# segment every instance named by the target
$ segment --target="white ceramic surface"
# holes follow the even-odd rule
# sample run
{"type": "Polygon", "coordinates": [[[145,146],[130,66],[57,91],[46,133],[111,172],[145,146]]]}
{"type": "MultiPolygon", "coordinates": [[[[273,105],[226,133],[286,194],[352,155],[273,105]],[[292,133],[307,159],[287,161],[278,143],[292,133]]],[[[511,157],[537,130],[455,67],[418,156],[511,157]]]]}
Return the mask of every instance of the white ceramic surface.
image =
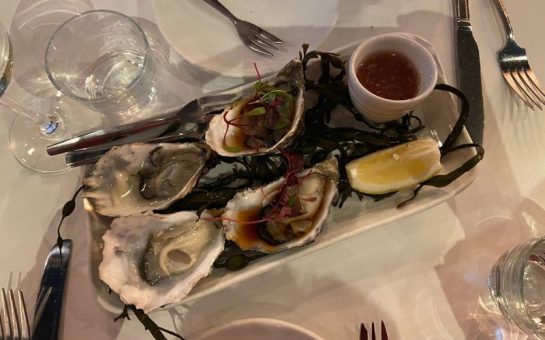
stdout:
{"type": "Polygon", "coordinates": [[[294,324],[279,320],[263,318],[255,318],[249,319],[237,320],[225,325],[214,328],[206,332],[195,340],[254,340],[256,339],[263,340],[324,340],[321,337],[301,327],[294,324]]]}
{"type": "MultiPolygon", "coordinates": [[[[252,263],[242,270],[231,273],[224,269],[214,269],[210,276],[201,280],[183,301],[183,304],[230,287],[235,287],[239,283],[261,274],[275,267],[282,266],[300,256],[314,252],[363,232],[406,217],[435,206],[453,197],[471,184],[475,177],[475,168],[444,188],[436,188],[424,187],[410,204],[400,209],[396,208],[397,204],[410,197],[411,191],[402,192],[375,203],[369,198],[359,201],[353,197],[346,201],[342,209],[333,208],[324,225],[324,229],[314,242],[304,247],[296,248],[273,255],[269,255],[252,263]]],[[[424,102],[415,109],[415,113],[427,128],[421,134],[444,141],[458,117],[458,111],[449,95],[435,90],[424,102]],[[438,116],[437,109],[442,113],[438,116]]],[[[89,267],[94,274],[97,269],[97,261],[100,261],[101,254],[95,250],[102,248],[101,234],[108,228],[109,219],[100,218],[94,214],[90,214],[92,247],[91,262],[89,267]]],[[[471,148],[453,152],[452,156],[442,161],[443,173],[449,173],[475,154],[471,148]]],[[[99,301],[109,310],[115,310],[115,305],[120,311],[122,306],[115,294],[111,294],[108,287],[100,281],[95,281],[99,301]]],[[[341,127],[347,120],[353,125],[353,120],[345,110],[338,108],[334,116],[338,118],[335,122],[341,127]]],[[[355,43],[341,48],[336,52],[345,56],[350,55],[359,43],[355,43]]],[[[459,139],[459,143],[472,143],[465,129],[459,139]]],[[[445,82],[440,62],[436,59],[439,70],[439,80],[445,82]]],[[[430,44],[426,45],[432,55],[436,56],[430,44]]],[[[361,122],[360,129],[365,126],[361,122]]],[[[422,41],[417,36],[415,40],[422,41]]]]}
{"type": "Polygon", "coordinates": [[[356,109],[369,119],[379,123],[395,120],[409,112],[424,101],[431,93],[437,81],[438,75],[437,65],[433,56],[426,48],[429,44],[423,38],[405,33],[400,32],[376,35],[360,44],[352,54],[348,64],[347,79],[350,97],[356,109]],[[402,100],[393,100],[381,97],[366,89],[357,78],[357,70],[365,58],[374,53],[383,51],[395,51],[405,56],[415,65],[418,72],[420,81],[417,95],[413,98],[402,100]]]}
{"type": "Polygon", "coordinates": [[[158,24],[163,34],[175,50],[183,56],[189,63],[224,76],[241,77],[256,77],[254,62],[262,75],[274,72],[291,59],[297,57],[303,43],[308,43],[311,49],[317,49],[326,38],[337,20],[339,0],[330,0],[320,1],[318,6],[315,0],[266,0],[249,2],[245,1],[227,0],[221,1],[233,14],[243,20],[251,22],[282,39],[285,43],[280,46],[278,51],[274,51],[274,57],[263,56],[248,49],[241,41],[232,23],[213,8],[200,0],[155,0],[155,5],[158,24]]]}

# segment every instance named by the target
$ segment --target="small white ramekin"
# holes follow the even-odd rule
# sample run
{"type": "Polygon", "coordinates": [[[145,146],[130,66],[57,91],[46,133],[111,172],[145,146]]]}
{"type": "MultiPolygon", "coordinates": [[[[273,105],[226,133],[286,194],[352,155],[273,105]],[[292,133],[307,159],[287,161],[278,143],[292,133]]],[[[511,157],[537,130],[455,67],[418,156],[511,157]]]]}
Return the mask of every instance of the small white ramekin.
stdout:
{"type": "Polygon", "coordinates": [[[432,91],[437,82],[438,74],[437,66],[433,56],[426,48],[410,35],[401,33],[388,33],[375,36],[361,43],[352,54],[348,64],[348,72],[347,81],[350,97],[355,108],[368,119],[374,122],[381,123],[395,120],[410,112],[428,96],[432,91]],[[374,94],[365,88],[358,80],[356,74],[356,70],[364,59],[369,55],[381,51],[396,51],[406,56],[415,65],[420,78],[420,82],[417,95],[413,98],[405,100],[394,100],[383,98],[374,94]]]}

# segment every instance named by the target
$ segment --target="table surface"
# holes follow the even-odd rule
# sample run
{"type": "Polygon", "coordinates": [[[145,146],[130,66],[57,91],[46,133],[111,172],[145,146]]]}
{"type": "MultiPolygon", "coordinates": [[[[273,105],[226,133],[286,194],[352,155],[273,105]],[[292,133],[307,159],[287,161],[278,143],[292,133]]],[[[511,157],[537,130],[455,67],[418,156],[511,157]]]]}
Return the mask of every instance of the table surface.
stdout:
{"type": "MultiPolygon", "coordinates": [[[[296,323],[328,339],[358,339],[360,322],[385,321],[392,339],[488,339],[516,337],[516,332],[484,309],[479,299],[485,291],[488,271],[497,257],[510,247],[529,238],[542,235],[545,227],[545,144],[545,114],[528,109],[516,100],[503,81],[496,60],[496,53],[504,42],[503,31],[492,1],[483,0],[470,2],[474,32],[481,54],[484,106],[486,118],[484,138],[485,158],[478,166],[478,176],[468,189],[445,203],[411,217],[371,230],[322,250],[296,259],[256,277],[169,311],[154,313],[153,318],[161,325],[191,336],[211,327],[241,318],[268,317],[296,323]]],[[[45,257],[54,242],[62,205],[80,184],[82,173],[78,170],[56,175],[41,175],[21,167],[10,153],[7,133],[14,115],[4,112],[0,117],[0,159],[4,173],[0,177],[0,232],[2,239],[0,250],[0,286],[23,288],[29,302],[35,299],[45,257]]],[[[405,31],[421,35],[432,43],[443,63],[447,79],[455,85],[453,4],[448,0],[342,0],[337,23],[321,49],[329,50],[382,32],[405,31]]],[[[89,278],[88,238],[82,210],[65,222],[63,234],[75,241],[64,311],[63,339],[141,339],[149,337],[137,320],[113,322],[114,314],[107,311],[97,302],[94,287],[89,278]]],[[[47,32],[25,30],[24,18],[34,11],[43,15],[92,8],[109,8],[137,18],[147,33],[153,32],[159,37],[152,0],[106,0],[2,0],[0,4],[0,22],[9,28],[15,47],[25,45],[17,40],[27,34],[36,39],[47,32]]],[[[515,1],[505,0],[519,43],[526,48],[536,75],[545,82],[545,46],[536,36],[545,31],[545,2],[538,0],[515,1]]],[[[176,53],[167,49],[169,59],[173,76],[188,89],[183,95],[196,95],[204,89],[229,85],[231,80],[219,78],[198,79],[176,53]]],[[[23,65],[32,65],[41,46],[37,43],[26,50],[23,65]]],[[[27,88],[22,76],[14,87],[27,88]]]]}

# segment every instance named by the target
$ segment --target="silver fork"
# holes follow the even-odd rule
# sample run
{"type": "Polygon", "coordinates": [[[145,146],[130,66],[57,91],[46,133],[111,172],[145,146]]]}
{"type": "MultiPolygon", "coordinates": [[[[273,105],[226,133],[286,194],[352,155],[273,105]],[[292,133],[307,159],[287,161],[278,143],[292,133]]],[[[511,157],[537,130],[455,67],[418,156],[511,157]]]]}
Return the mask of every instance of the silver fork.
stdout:
{"type": "Polygon", "coordinates": [[[245,45],[252,50],[258,53],[269,56],[274,56],[269,50],[279,50],[275,45],[284,43],[281,39],[253,24],[249,22],[241,20],[235,16],[224,6],[217,0],[203,0],[208,4],[225,16],[234,24],[239,36],[245,45]]]}
{"type": "Polygon", "coordinates": [[[2,335],[2,339],[9,340],[26,340],[30,339],[30,330],[26,306],[21,289],[17,290],[18,302],[18,306],[16,306],[13,289],[9,289],[6,295],[5,288],[2,288],[0,298],[1,302],[0,325],[0,334],[2,335]]]}
{"type": "Polygon", "coordinates": [[[512,27],[504,5],[503,0],[494,0],[506,31],[507,41],[503,49],[498,52],[498,58],[500,66],[504,79],[523,102],[533,110],[537,107],[538,109],[542,110],[545,103],[545,92],[531,68],[528,61],[528,57],[525,49],[521,47],[516,43],[512,27]]]}

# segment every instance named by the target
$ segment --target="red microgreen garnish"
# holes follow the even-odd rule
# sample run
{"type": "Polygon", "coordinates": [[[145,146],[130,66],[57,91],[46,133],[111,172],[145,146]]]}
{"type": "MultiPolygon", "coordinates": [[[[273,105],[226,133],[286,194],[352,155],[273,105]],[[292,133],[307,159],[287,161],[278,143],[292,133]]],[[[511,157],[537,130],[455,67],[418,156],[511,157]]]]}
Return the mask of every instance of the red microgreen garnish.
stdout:
{"type": "MultiPolygon", "coordinates": [[[[236,118],[229,120],[226,117],[228,110],[224,114],[224,120],[226,124],[223,141],[224,149],[229,150],[235,147],[239,150],[245,148],[251,148],[258,152],[266,148],[270,148],[281,140],[289,130],[292,124],[295,108],[295,98],[287,91],[262,82],[259,79],[255,84],[256,93],[239,107],[240,111],[236,118]],[[231,125],[236,126],[240,128],[240,132],[244,135],[238,146],[228,145],[227,138],[227,133],[231,125]]],[[[259,73],[257,78],[261,79],[259,73]]]]}
{"type": "Polygon", "coordinates": [[[257,77],[258,81],[261,81],[261,76],[258,69],[257,65],[254,61],[253,65],[256,72],[257,77]]]}
{"type": "Polygon", "coordinates": [[[268,206],[265,213],[263,215],[262,219],[279,222],[288,217],[294,217],[302,214],[300,198],[298,196],[299,181],[297,175],[299,173],[303,170],[304,162],[302,156],[283,149],[282,156],[287,164],[287,168],[284,177],[285,180],[274,200],[268,206]]]}

